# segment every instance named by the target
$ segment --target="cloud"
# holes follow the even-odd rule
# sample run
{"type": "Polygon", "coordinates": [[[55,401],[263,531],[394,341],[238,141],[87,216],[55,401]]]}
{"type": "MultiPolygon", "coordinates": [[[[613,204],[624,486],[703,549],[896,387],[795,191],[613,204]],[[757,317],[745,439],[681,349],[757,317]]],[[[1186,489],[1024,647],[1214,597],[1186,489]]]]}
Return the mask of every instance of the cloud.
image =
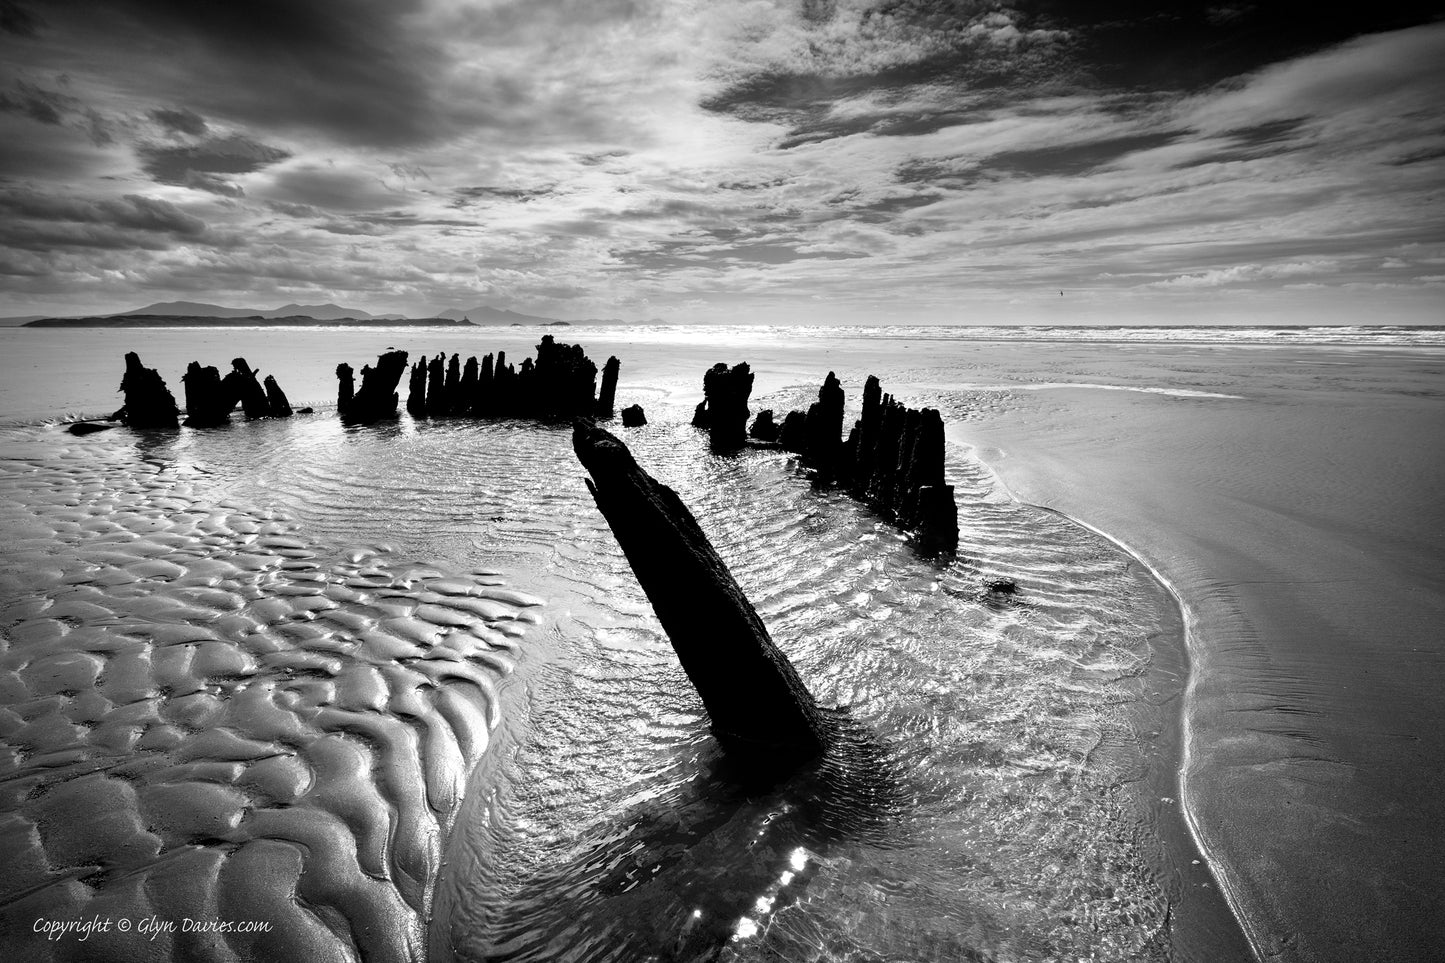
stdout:
{"type": "Polygon", "coordinates": [[[15,86],[15,93],[0,93],[0,110],[24,115],[38,122],[57,126],[61,124],[66,114],[80,110],[80,105],[76,99],[56,92],[43,90],[23,81],[18,81],[15,86]]]}
{"type": "Polygon", "coordinates": [[[243,188],[234,182],[225,180],[216,174],[193,170],[186,170],[183,178],[180,182],[183,186],[223,196],[235,198],[243,197],[245,193],[243,188]]]}
{"type": "Polygon", "coordinates": [[[308,162],[300,162],[276,170],[270,175],[268,183],[258,184],[253,192],[269,201],[300,205],[328,211],[353,212],[366,212],[392,208],[414,197],[405,188],[388,186],[379,169],[368,169],[360,164],[342,165],[308,162]]]}
{"type": "Polygon", "coordinates": [[[44,23],[41,19],[16,0],[0,0],[0,31],[23,37],[35,37],[44,23]]]}
{"type": "Polygon", "coordinates": [[[136,148],[145,172],[158,183],[177,185],[196,186],[209,190],[214,188],[203,185],[222,183],[216,174],[245,174],[261,170],[291,156],[288,151],[258,142],[240,134],[210,137],[196,144],[181,146],[145,144],[136,148]]]}
{"type": "Polygon", "coordinates": [[[1171,278],[1157,283],[1153,286],[1168,288],[1211,288],[1310,275],[1325,276],[1335,268],[1335,262],[1322,260],[1315,261],[1239,265],[1171,278]]]}
{"type": "Polygon", "coordinates": [[[1202,132],[1215,132],[1244,127],[1297,122],[1300,118],[1313,117],[1332,128],[1359,123],[1362,114],[1382,113],[1395,118],[1416,110],[1433,110],[1437,104],[1436,92],[1445,88],[1445,22],[1411,29],[1361,37],[1321,53],[1268,67],[1186,102],[1179,118],[1202,132]]]}
{"type": "Polygon", "coordinates": [[[87,106],[77,97],[54,90],[48,90],[23,80],[17,80],[11,93],[0,92],[0,112],[19,114],[39,123],[52,126],[66,126],[84,132],[95,145],[104,146],[113,142],[115,134],[112,123],[99,112],[87,106]]]}
{"type": "Polygon", "coordinates": [[[133,194],[110,199],[83,201],[70,198],[28,193],[12,190],[0,195],[0,245],[17,250],[43,252],[59,248],[88,248],[122,250],[163,250],[176,244],[202,240],[207,232],[207,223],[166,200],[133,194]]]}
{"type": "Polygon", "coordinates": [[[170,132],[200,137],[206,134],[209,128],[205,120],[193,111],[183,108],[158,108],[150,112],[150,117],[170,132]]]}
{"type": "Polygon", "coordinates": [[[85,0],[46,9],[47,29],[38,30],[39,38],[65,37],[95,60],[66,66],[108,70],[138,94],[186,95],[186,108],[249,123],[323,129],[344,140],[362,143],[407,143],[435,135],[444,104],[434,95],[438,75],[449,63],[439,39],[411,28],[411,22],[426,11],[422,0],[257,0],[244,4],[191,2],[187,0],[85,0]]]}
{"type": "Polygon", "coordinates": [[[1430,207],[1445,143],[1434,92],[1441,84],[1433,25],[1356,38],[1388,19],[1379,10],[1295,19],[1247,4],[1143,7],[1129,0],[1076,5],[942,0],[398,0],[263,0],[242,6],[159,0],[75,0],[48,6],[32,37],[6,34],[0,85],[0,178],[39,205],[0,231],[15,270],[31,271],[49,244],[54,274],[16,283],[99,296],[107,277],[152,291],[266,292],[392,311],[475,303],[478,290],[521,309],[572,317],[643,303],[731,317],[792,309],[950,316],[968,303],[979,317],[1034,289],[1097,290],[1100,302],[1178,304],[1215,292],[1282,292],[1284,285],[1359,283],[1410,273],[1380,266],[1393,256],[1417,265],[1445,254],[1430,207]],[[102,145],[87,128],[93,116],[112,140],[102,145]],[[128,196],[172,205],[148,210],[128,196]]]}
{"type": "Polygon", "coordinates": [[[68,198],[24,193],[12,191],[0,198],[0,206],[9,216],[42,220],[95,223],[139,230],[172,233],[185,236],[197,236],[206,230],[205,222],[185,212],[170,201],[128,193],[117,199],[81,201],[68,198]]]}

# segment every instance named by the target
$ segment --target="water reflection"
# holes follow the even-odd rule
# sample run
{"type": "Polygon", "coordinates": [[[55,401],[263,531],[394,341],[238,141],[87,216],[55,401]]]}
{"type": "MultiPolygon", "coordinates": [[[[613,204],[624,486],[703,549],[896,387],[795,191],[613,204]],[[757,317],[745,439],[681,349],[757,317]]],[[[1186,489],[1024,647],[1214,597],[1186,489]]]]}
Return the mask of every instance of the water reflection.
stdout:
{"type": "Polygon", "coordinates": [[[727,946],[735,947],[764,933],[775,914],[803,899],[818,870],[844,844],[900,845],[908,790],[898,765],[870,733],[844,713],[831,713],[834,747],[820,762],[766,790],[715,750],[701,731],[691,745],[695,755],[658,774],[664,790],[591,829],[585,839],[575,840],[573,858],[520,882],[492,924],[487,948],[473,958],[497,961],[571,961],[617,959],[712,960],[727,946]]]}

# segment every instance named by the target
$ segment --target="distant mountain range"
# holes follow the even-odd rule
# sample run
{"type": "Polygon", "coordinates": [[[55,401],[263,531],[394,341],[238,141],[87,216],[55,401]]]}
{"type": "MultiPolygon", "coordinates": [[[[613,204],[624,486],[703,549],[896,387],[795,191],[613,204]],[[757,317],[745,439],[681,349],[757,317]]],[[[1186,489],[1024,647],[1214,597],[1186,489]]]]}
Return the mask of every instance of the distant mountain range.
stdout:
{"type": "MultiPolygon", "coordinates": [[[[172,301],[155,303],[131,310],[110,314],[68,319],[89,326],[103,326],[108,320],[118,325],[134,326],[143,319],[183,318],[198,321],[209,319],[249,319],[284,320],[296,325],[298,319],[309,318],[324,322],[352,321],[377,323],[442,319],[453,322],[467,321],[482,326],[516,325],[622,324],[620,319],[589,319],[569,322],[550,317],[533,315],[482,305],[467,309],[450,309],[414,318],[399,313],[375,314],[330,303],[313,305],[289,304],[273,309],[236,308],[198,302],[172,301]]],[[[51,321],[45,315],[0,319],[0,324],[25,324],[40,320],[51,321]]]]}
{"type": "Polygon", "coordinates": [[[309,317],[319,320],[338,320],[345,319],[368,320],[403,320],[407,316],[400,314],[375,315],[358,309],[346,308],[332,303],[313,305],[287,304],[275,309],[231,308],[212,304],[183,301],[154,303],[148,306],[104,316],[117,317],[136,315],[228,318],[259,317],[268,319],[292,317],[309,317]]]}

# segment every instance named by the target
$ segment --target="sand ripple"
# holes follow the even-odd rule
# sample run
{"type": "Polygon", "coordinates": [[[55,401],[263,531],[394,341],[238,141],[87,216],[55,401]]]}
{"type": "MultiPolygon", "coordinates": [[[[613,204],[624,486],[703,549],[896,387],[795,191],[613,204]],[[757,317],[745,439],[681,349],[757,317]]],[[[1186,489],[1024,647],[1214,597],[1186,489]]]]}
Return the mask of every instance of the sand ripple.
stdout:
{"type": "Polygon", "coordinates": [[[208,500],[205,477],[183,465],[146,460],[136,449],[58,442],[48,428],[12,432],[0,480],[0,527],[11,539],[0,569],[0,852],[0,916],[6,959],[217,959],[405,960],[420,958],[440,854],[468,779],[499,720],[498,684],[513,669],[509,654],[542,600],[501,587],[494,574],[462,575],[400,557],[381,546],[322,547],[276,514],[208,500]],[[35,921],[94,917],[256,921],[271,923],[268,933],[121,933],[48,942],[32,930],[35,921]]]}

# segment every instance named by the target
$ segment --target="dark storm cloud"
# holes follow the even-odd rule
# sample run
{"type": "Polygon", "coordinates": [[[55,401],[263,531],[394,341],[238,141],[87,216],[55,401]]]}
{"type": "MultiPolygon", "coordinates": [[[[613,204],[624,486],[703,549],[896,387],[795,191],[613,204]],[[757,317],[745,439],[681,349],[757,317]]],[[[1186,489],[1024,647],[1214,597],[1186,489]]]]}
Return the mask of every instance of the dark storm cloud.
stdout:
{"type": "Polygon", "coordinates": [[[0,92],[0,112],[17,114],[46,125],[70,127],[84,132],[95,145],[103,146],[114,142],[113,125],[98,112],[84,104],[79,98],[56,90],[46,89],[19,79],[9,92],[0,92]]]}
{"type": "Polygon", "coordinates": [[[1440,18],[1438,5],[1422,2],[1334,5],[1305,0],[1280,0],[1243,4],[1192,2],[1163,5],[1142,0],[1100,0],[1084,5],[1064,0],[1036,0],[1019,4],[1029,22],[1069,31],[1077,39],[1078,64],[1091,78],[1108,87],[1195,90],[1279,61],[1304,55],[1364,34],[1424,24],[1440,18]]]}
{"type": "Polygon", "coordinates": [[[137,147],[144,171],[158,183],[187,186],[229,196],[240,196],[240,188],[218,176],[224,174],[242,174],[257,171],[292,156],[288,151],[258,142],[239,134],[213,137],[194,145],[178,146],[148,144],[137,147]]]}
{"type": "Polygon", "coordinates": [[[66,114],[79,110],[81,106],[76,98],[53,91],[44,90],[20,80],[11,92],[0,93],[0,111],[20,114],[41,123],[58,126],[62,123],[66,114]]]}
{"type": "MultiPolygon", "coordinates": [[[[41,37],[55,36],[87,47],[109,70],[130,75],[137,87],[154,75],[159,86],[184,75],[188,101],[207,112],[250,123],[318,128],[351,142],[375,144],[411,143],[437,135],[443,110],[433,90],[438,70],[447,63],[442,51],[407,26],[408,18],[422,10],[421,0],[250,0],[246,3],[175,0],[72,0],[47,6],[41,37]]],[[[21,18],[32,5],[17,7],[21,18]]]]}
{"type": "Polygon", "coordinates": [[[904,0],[882,3],[863,12],[848,43],[838,45],[820,37],[808,42],[814,54],[797,64],[772,66],[735,79],[725,89],[702,101],[703,108],[756,121],[792,124],[786,146],[863,132],[906,134],[924,133],[963,122],[981,98],[992,92],[1064,85],[1072,78],[1066,33],[1026,21],[1014,8],[988,2],[941,2],[937,0],[904,0]],[[833,105],[861,96],[903,99],[912,90],[949,90],[949,108],[906,117],[890,111],[839,120],[832,113],[833,105]],[[878,52],[887,49],[888,55],[879,62],[878,52]]]}
{"type": "MultiPolygon", "coordinates": [[[[1311,53],[1363,34],[1434,22],[1442,15],[1427,2],[1326,8],[1310,2],[1251,4],[1188,3],[1165,6],[1142,0],[1104,0],[1087,4],[1054,0],[1022,0],[1014,4],[954,2],[950,0],[902,0],[882,3],[863,14],[857,30],[861,41],[884,36],[910,54],[882,68],[858,69],[856,57],[810,57],[805,68],[770,66],[736,78],[725,88],[702,102],[706,109],[754,121],[784,124],[792,128],[780,146],[790,147],[858,133],[905,135],[923,134],[976,119],[991,104],[1018,104],[1022,96],[1088,89],[1110,94],[1195,91],[1282,60],[1311,53]],[[911,92],[931,88],[949,90],[949,108],[900,114],[888,111],[838,118],[833,112],[834,105],[862,95],[899,99],[911,92]]],[[[1115,99],[1115,109],[1130,110],[1127,99],[1115,99]]]]}
{"type": "Polygon", "coordinates": [[[172,132],[196,136],[201,136],[207,133],[208,126],[204,118],[192,111],[182,108],[162,108],[151,111],[150,117],[163,127],[172,132]]]}
{"type": "Polygon", "coordinates": [[[207,232],[206,223],[165,200],[130,194],[120,198],[90,201],[10,190],[0,197],[0,244],[24,250],[44,251],[52,247],[79,247],[158,250],[172,246],[176,242],[201,239],[207,232]]]}
{"type": "Polygon", "coordinates": [[[171,233],[186,236],[200,235],[206,228],[205,222],[184,212],[175,204],[166,200],[130,194],[118,199],[83,201],[45,195],[11,192],[0,198],[0,206],[9,216],[46,220],[105,224],[138,230],[171,233]]]}
{"type": "Polygon", "coordinates": [[[842,118],[831,117],[827,107],[821,105],[806,112],[804,118],[795,122],[787,137],[777,144],[780,149],[787,149],[831,139],[866,133],[878,136],[919,136],[977,120],[979,116],[977,112],[961,109],[941,111],[895,111],[872,113],[842,118]]]}
{"type": "Polygon", "coordinates": [[[24,37],[34,37],[42,26],[43,21],[23,5],[13,0],[0,0],[0,31],[24,37]]]}
{"type": "Polygon", "coordinates": [[[1392,166],[1404,166],[1445,159],[1445,148],[1431,148],[1406,154],[1391,161],[1392,166]]]}
{"type": "MultiPolygon", "coordinates": [[[[810,133],[833,137],[852,132],[844,125],[835,134],[830,131],[829,111],[836,103],[863,95],[890,92],[897,96],[913,89],[939,85],[957,88],[957,101],[965,105],[979,95],[1024,80],[1032,80],[1045,55],[1004,57],[1000,52],[985,48],[981,54],[965,46],[885,69],[843,74],[770,70],[740,80],[702,102],[703,109],[732,114],[748,120],[795,123],[791,138],[804,141],[810,133]]],[[[889,116],[881,114],[863,122],[871,127],[889,116]]]]}
{"type": "Polygon", "coordinates": [[[1067,176],[1083,174],[1108,165],[1135,152],[1165,146],[1181,139],[1184,135],[1175,131],[1117,137],[1104,140],[1033,149],[998,152],[980,162],[984,170],[1008,175],[1041,176],[1067,176]]]}

